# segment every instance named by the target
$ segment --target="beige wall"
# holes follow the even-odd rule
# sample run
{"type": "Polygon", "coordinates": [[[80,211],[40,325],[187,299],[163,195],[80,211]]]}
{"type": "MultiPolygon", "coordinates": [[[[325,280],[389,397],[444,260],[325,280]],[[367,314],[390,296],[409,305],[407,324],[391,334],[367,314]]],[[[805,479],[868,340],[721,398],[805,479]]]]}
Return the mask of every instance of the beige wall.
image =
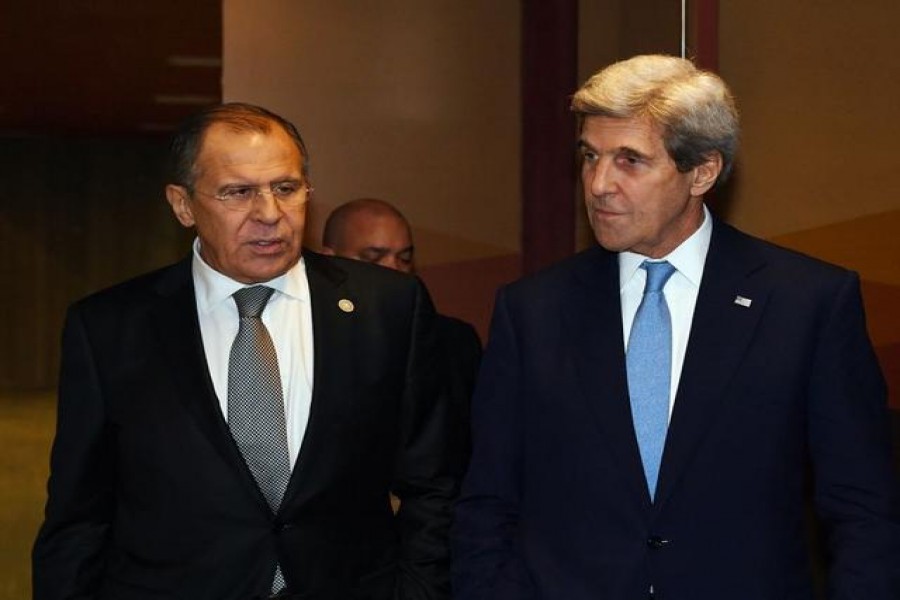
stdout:
{"type": "Polygon", "coordinates": [[[720,2],[720,71],[736,92],[743,118],[743,143],[740,168],[730,220],[751,232],[768,237],[825,225],[900,208],[900,157],[895,144],[900,135],[900,78],[896,77],[900,39],[895,28],[900,21],[900,4],[894,0],[868,0],[864,3],[812,0],[793,0],[777,3],[748,0],[720,2]]]}
{"type": "Polygon", "coordinates": [[[752,233],[860,272],[870,332],[889,386],[891,406],[900,410],[900,321],[896,316],[900,295],[900,158],[896,141],[900,136],[900,80],[895,76],[900,44],[895,25],[900,22],[900,4],[892,0],[869,0],[864,3],[806,0],[793,0],[776,4],[744,0],[720,1],[720,69],[736,93],[743,119],[743,146],[728,217],[731,222],[752,233]]]}
{"type": "Polygon", "coordinates": [[[323,218],[332,207],[358,196],[376,196],[396,203],[413,222],[421,264],[426,265],[518,253],[520,228],[519,159],[519,3],[513,0],[491,2],[443,0],[381,0],[377,2],[352,0],[224,0],[224,99],[257,102],[287,116],[300,127],[310,148],[317,198],[308,235],[318,243],[323,218]]]}
{"type": "MultiPolygon", "coordinates": [[[[412,219],[426,277],[440,307],[485,325],[495,284],[516,275],[519,246],[519,4],[513,0],[490,3],[446,0],[365,2],[268,0],[224,0],[224,92],[227,99],[260,102],[298,121],[311,147],[318,198],[309,234],[317,240],[323,216],[335,205],[356,196],[375,195],[396,202],[412,219]]],[[[893,143],[900,135],[900,80],[891,76],[900,41],[892,26],[900,21],[900,5],[892,0],[870,0],[862,6],[833,0],[791,0],[777,4],[745,0],[720,1],[720,71],[736,93],[742,113],[743,137],[737,176],[730,190],[727,219],[746,231],[854,268],[862,274],[871,327],[887,370],[900,370],[900,345],[884,306],[900,299],[900,264],[893,245],[900,202],[899,160],[893,143]]],[[[634,52],[678,52],[679,32],[677,2],[654,0],[637,5],[623,0],[580,1],[579,78],[634,52]]],[[[575,248],[592,242],[581,219],[575,248]]],[[[580,202],[573,197],[573,209],[581,214],[580,202]]]]}

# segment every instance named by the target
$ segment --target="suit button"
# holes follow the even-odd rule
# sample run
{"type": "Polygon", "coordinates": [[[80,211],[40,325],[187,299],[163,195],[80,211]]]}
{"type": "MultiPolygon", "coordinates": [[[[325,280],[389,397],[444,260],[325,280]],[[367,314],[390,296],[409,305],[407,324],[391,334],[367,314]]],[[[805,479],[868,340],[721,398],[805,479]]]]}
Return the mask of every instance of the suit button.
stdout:
{"type": "Polygon", "coordinates": [[[275,533],[282,533],[291,529],[295,526],[291,523],[280,523],[275,525],[274,529],[275,533]]]}
{"type": "Polygon", "coordinates": [[[669,540],[663,538],[658,536],[651,536],[647,541],[648,546],[653,549],[658,549],[663,547],[669,543],[669,540]]]}

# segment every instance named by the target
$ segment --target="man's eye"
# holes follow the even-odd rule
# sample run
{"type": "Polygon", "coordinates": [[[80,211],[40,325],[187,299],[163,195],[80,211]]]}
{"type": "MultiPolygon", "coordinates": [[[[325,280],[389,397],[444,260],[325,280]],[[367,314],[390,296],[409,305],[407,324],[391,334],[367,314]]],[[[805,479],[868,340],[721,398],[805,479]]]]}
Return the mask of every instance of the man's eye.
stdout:
{"type": "Polygon", "coordinates": [[[633,154],[623,154],[619,156],[619,161],[627,165],[636,165],[642,162],[641,157],[633,154]]]}
{"type": "Polygon", "coordinates": [[[385,252],[377,249],[366,248],[358,253],[358,258],[365,262],[376,263],[382,259],[385,255],[385,252]]]}
{"type": "Polygon", "coordinates": [[[594,162],[597,160],[598,156],[596,152],[582,148],[580,152],[582,160],[588,162],[594,162]]]}
{"type": "Polygon", "coordinates": [[[225,189],[221,194],[221,197],[226,200],[235,201],[242,201],[251,200],[255,194],[255,188],[251,186],[242,186],[238,187],[233,187],[225,189]]]}
{"type": "Polygon", "coordinates": [[[299,192],[301,185],[297,182],[281,182],[277,183],[273,183],[271,186],[272,193],[277,197],[282,198],[290,197],[299,192]]]}

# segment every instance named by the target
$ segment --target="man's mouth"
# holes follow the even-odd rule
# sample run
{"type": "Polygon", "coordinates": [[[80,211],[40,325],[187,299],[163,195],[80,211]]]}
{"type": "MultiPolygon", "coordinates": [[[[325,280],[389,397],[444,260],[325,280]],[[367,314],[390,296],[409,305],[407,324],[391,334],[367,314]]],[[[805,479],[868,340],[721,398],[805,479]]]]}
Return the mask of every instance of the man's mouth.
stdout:
{"type": "Polygon", "coordinates": [[[262,240],[255,240],[248,242],[248,245],[256,251],[264,253],[280,251],[283,247],[283,241],[280,239],[266,239],[262,240]]]}

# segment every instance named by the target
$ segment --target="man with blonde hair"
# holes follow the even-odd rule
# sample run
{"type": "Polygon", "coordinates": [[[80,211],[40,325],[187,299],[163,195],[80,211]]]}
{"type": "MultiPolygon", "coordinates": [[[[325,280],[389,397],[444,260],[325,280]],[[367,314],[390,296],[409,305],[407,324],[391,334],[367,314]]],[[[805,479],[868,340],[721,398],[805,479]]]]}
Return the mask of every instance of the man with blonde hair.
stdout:
{"type": "Polygon", "coordinates": [[[713,217],[703,197],[731,172],[738,138],[738,116],[730,91],[717,75],[699,70],[688,60],[665,56],[640,56],[611,65],[590,78],[572,99],[580,121],[579,150],[584,198],[597,246],[498,291],[488,346],[473,403],[473,456],[455,514],[453,584],[456,599],[761,600],[814,598],[804,508],[810,496],[828,534],[828,598],[897,599],[898,543],[897,502],[888,435],[885,385],[866,331],[857,274],[751,237],[713,217]]]}

